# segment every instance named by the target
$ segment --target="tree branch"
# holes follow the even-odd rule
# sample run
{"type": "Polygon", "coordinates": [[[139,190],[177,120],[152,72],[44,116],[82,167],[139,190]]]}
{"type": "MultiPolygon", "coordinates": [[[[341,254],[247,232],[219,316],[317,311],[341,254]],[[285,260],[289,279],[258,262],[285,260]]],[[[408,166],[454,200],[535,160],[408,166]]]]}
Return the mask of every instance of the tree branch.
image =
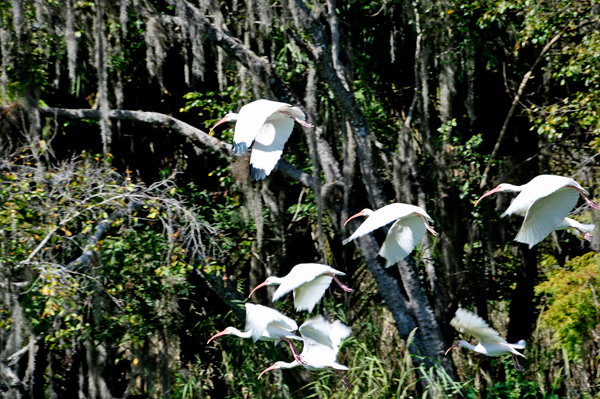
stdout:
{"type": "Polygon", "coordinates": [[[320,24],[311,14],[304,2],[300,0],[296,0],[294,10],[299,20],[309,35],[312,41],[312,45],[302,45],[301,48],[310,51],[309,55],[316,61],[319,73],[333,93],[342,110],[347,116],[356,141],[361,168],[363,175],[363,180],[369,194],[369,203],[376,209],[386,205],[386,201],[376,167],[374,166],[373,157],[368,137],[371,133],[365,116],[351,91],[346,89],[336,70],[328,48],[323,30],[320,24]]]}
{"type": "MultiPolygon", "coordinates": [[[[159,126],[167,127],[179,134],[189,139],[193,145],[199,148],[207,147],[217,152],[228,159],[234,158],[234,154],[230,149],[229,145],[195,127],[175,118],[161,113],[124,110],[112,110],[109,114],[110,119],[128,120],[136,122],[141,122],[159,126]]],[[[87,109],[69,109],[44,107],[39,109],[41,115],[51,117],[61,117],[69,119],[100,119],[101,116],[99,111],[87,109]]],[[[299,182],[308,188],[315,189],[313,177],[281,158],[276,167],[289,177],[299,182]]],[[[0,113],[12,108],[10,106],[0,105],[0,113]]]]}
{"type": "MultiPolygon", "coordinates": [[[[223,49],[226,53],[239,62],[264,83],[280,101],[303,107],[301,100],[275,71],[267,58],[258,56],[248,48],[238,39],[231,36],[215,27],[198,9],[185,0],[172,0],[181,13],[187,20],[196,25],[217,45],[223,49]]],[[[333,171],[334,176],[339,179],[341,178],[340,168],[334,156],[331,147],[318,131],[305,131],[305,135],[314,134],[318,149],[319,160],[324,171],[333,171]]],[[[316,115],[308,114],[310,120],[316,120],[316,115]]],[[[307,137],[307,142],[311,138],[307,137]]]]}
{"type": "Polygon", "coordinates": [[[102,239],[106,233],[108,228],[112,226],[116,220],[140,208],[143,204],[141,202],[133,201],[126,206],[113,212],[109,217],[101,221],[97,226],[94,233],[90,236],[86,242],[83,253],[75,260],[71,262],[67,265],[67,269],[73,271],[81,270],[83,272],[87,271],[92,260],[92,257],[96,250],[97,245],[102,239]]]}
{"type": "Polygon", "coordinates": [[[184,15],[186,19],[197,26],[217,45],[222,48],[225,52],[245,66],[252,73],[264,82],[273,92],[278,99],[283,102],[290,103],[297,106],[301,106],[301,101],[271,66],[270,62],[265,57],[260,57],[250,50],[239,40],[218,29],[204,16],[202,12],[185,0],[172,0],[172,2],[178,9],[180,15],[184,15]]]}

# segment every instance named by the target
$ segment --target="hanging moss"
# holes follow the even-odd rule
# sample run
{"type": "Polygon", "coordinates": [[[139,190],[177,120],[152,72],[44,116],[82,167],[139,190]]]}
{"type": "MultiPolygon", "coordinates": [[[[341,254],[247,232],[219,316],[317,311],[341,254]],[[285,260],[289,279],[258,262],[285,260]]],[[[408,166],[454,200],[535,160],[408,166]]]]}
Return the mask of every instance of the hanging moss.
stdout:
{"type": "Polygon", "coordinates": [[[125,38],[127,37],[127,33],[128,15],[128,8],[130,4],[130,0],[121,0],[120,4],[119,15],[119,21],[121,29],[122,37],[125,38]]]}
{"type": "Polygon", "coordinates": [[[192,24],[189,31],[189,40],[192,46],[192,73],[193,77],[197,79],[204,80],[205,64],[203,44],[202,37],[202,32],[196,30],[195,26],[192,24]]]}
{"type": "Polygon", "coordinates": [[[18,41],[20,41],[22,33],[23,15],[23,6],[20,0],[11,0],[12,4],[13,24],[16,36],[18,41]]]}
{"type": "Polygon", "coordinates": [[[0,88],[3,102],[8,102],[7,86],[9,81],[7,71],[10,65],[10,55],[7,48],[7,41],[9,34],[5,31],[4,27],[0,27],[0,56],[1,60],[0,65],[0,88]]]}
{"type": "Polygon", "coordinates": [[[147,47],[146,58],[146,63],[148,71],[152,77],[156,77],[161,88],[161,90],[164,88],[162,76],[162,65],[166,56],[166,52],[169,46],[168,39],[164,27],[161,22],[157,17],[152,17],[146,22],[145,39],[147,47]]]}
{"type": "Polygon", "coordinates": [[[67,0],[65,5],[66,13],[65,42],[66,41],[69,78],[73,88],[75,87],[76,77],[77,49],[78,45],[77,40],[75,36],[74,26],[73,7],[73,0],[67,0]]]}
{"type": "Polygon", "coordinates": [[[94,49],[95,57],[95,63],[98,79],[98,84],[97,103],[101,114],[100,125],[103,148],[103,152],[105,155],[110,152],[111,136],[111,123],[109,117],[108,89],[107,76],[107,63],[108,55],[107,46],[105,40],[105,33],[104,12],[101,0],[96,0],[96,18],[94,26],[95,45],[94,49]]]}

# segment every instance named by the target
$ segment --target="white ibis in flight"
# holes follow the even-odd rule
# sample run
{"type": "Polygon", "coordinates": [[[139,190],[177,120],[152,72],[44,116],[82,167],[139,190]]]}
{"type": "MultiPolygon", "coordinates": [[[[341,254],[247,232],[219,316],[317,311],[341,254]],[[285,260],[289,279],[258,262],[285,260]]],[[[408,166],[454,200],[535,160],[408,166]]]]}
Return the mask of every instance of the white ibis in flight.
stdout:
{"type": "Polygon", "coordinates": [[[290,346],[295,358],[299,359],[298,354],[291,340],[303,340],[291,332],[298,329],[297,323],[292,319],[273,309],[261,305],[246,303],[246,324],[243,332],[233,327],[228,327],[213,336],[208,340],[207,345],[214,339],[220,336],[227,335],[234,335],[243,338],[252,338],[255,343],[257,340],[266,341],[286,341],[290,346]]]}
{"type": "Polygon", "coordinates": [[[344,245],[355,239],[371,232],[392,222],[395,222],[390,228],[384,242],[379,251],[379,255],[386,259],[386,268],[407,257],[422,239],[428,229],[435,237],[437,234],[429,224],[434,222],[431,218],[422,208],[412,205],[399,203],[395,203],[383,207],[375,211],[368,209],[364,209],[360,212],[349,218],[345,223],[346,224],[352,219],[361,216],[366,216],[368,217],[358,228],[352,235],[343,241],[344,245]]]}
{"type": "Polygon", "coordinates": [[[353,292],[354,290],[343,284],[336,276],[346,274],[329,266],[315,263],[305,263],[294,266],[286,276],[281,278],[273,276],[268,277],[265,281],[254,288],[250,294],[249,297],[258,289],[262,287],[276,284],[279,285],[272,298],[273,303],[287,293],[293,290],[294,302],[295,309],[298,311],[306,310],[311,313],[317,303],[321,299],[333,279],[345,292],[353,292]]]}
{"type": "Polygon", "coordinates": [[[235,127],[234,139],[232,149],[236,153],[243,153],[253,144],[250,162],[251,173],[253,180],[262,180],[271,173],[281,156],[284,146],[291,134],[294,126],[294,121],[305,127],[315,127],[305,122],[305,114],[297,107],[284,103],[261,99],[243,106],[238,113],[229,113],[212,127],[211,132],[219,125],[225,122],[237,121],[235,127]]]}
{"type": "Polygon", "coordinates": [[[584,239],[588,241],[592,241],[592,236],[590,232],[595,229],[595,224],[583,224],[575,220],[568,218],[566,218],[558,224],[553,230],[565,230],[573,228],[583,235],[584,239]]]}
{"type": "Polygon", "coordinates": [[[311,371],[319,370],[327,368],[331,368],[337,371],[341,378],[346,388],[350,389],[350,385],[341,374],[340,370],[348,370],[347,366],[341,364],[336,361],[341,341],[349,336],[351,332],[351,328],[336,320],[333,323],[325,320],[323,316],[319,315],[308,320],[300,326],[299,330],[302,337],[304,346],[300,356],[301,362],[297,359],[289,363],[281,361],[277,362],[260,373],[258,380],[265,373],[271,370],[280,369],[288,369],[302,365],[307,369],[311,371]]]}
{"type": "Polygon", "coordinates": [[[475,337],[480,342],[475,346],[471,345],[468,341],[460,340],[446,351],[445,356],[452,349],[456,347],[464,347],[476,352],[492,357],[500,356],[506,354],[511,354],[513,359],[513,363],[516,370],[521,372],[524,371],[521,365],[519,364],[516,356],[526,357],[515,349],[525,349],[526,343],[523,339],[514,344],[510,344],[500,337],[498,332],[491,328],[482,318],[467,310],[459,308],[450,323],[457,331],[467,333],[475,337]]]}
{"type": "Polygon", "coordinates": [[[518,196],[513,200],[511,204],[501,217],[514,214],[526,217],[514,241],[528,244],[530,249],[550,234],[568,215],[577,203],[577,200],[580,194],[590,206],[600,211],[600,207],[587,198],[588,192],[572,178],[552,175],[541,175],[534,178],[525,185],[517,186],[506,183],[502,183],[492,190],[487,192],[476,201],[475,206],[484,198],[498,192],[519,192],[518,196]]]}

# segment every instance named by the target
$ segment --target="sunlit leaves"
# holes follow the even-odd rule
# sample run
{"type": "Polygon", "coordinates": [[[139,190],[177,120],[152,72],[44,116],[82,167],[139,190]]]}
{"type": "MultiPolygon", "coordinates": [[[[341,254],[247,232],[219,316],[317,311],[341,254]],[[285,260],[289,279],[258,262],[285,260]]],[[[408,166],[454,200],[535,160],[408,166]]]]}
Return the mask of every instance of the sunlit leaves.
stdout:
{"type": "Polygon", "coordinates": [[[580,358],[584,342],[600,338],[600,307],[598,295],[600,291],[600,255],[591,252],[583,256],[572,259],[566,264],[564,269],[556,269],[550,273],[548,281],[539,284],[536,288],[536,293],[545,295],[547,299],[547,307],[541,315],[540,320],[543,325],[553,331],[553,335],[556,347],[566,349],[570,358],[580,358]]]}

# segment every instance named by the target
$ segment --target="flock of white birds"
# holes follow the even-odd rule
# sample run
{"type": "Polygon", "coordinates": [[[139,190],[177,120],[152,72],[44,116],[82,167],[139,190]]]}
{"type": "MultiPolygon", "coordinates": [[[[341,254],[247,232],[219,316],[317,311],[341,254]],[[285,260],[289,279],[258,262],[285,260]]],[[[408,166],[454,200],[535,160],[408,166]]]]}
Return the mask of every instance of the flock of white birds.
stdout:
{"type": "MultiPolygon", "coordinates": [[[[346,387],[351,388],[340,372],[349,368],[337,362],[337,356],[341,342],[350,335],[351,329],[338,320],[332,322],[319,315],[304,322],[299,328],[294,320],[273,309],[260,305],[246,303],[246,326],[243,332],[231,326],[213,336],[207,343],[219,336],[231,334],[239,337],[267,341],[287,341],[295,359],[291,362],[277,362],[263,371],[258,378],[270,370],[303,366],[309,370],[331,368],[337,371],[346,387]],[[303,350],[299,354],[294,345],[293,340],[303,342],[303,350]],[[298,329],[301,337],[294,334],[298,329]]],[[[567,217],[575,206],[580,195],[594,210],[600,207],[587,198],[588,192],[572,178],[550,175],[542,175],[521,186],[502,183],[479,198],[475,206],[484,198],[497,192],[520,192],[501,217],[513,215],[523,216],[524,220],[515,240],[533,247],[555,230],[574,229],[581,233],[586,240],[591,241],[591,232],[596,227],[592,224],[583,224],[567,217]]],[[[305,115],[299,108],[283,103],[262,99],[243,106],[239,114],[229,113],[212,127],[228,121],[237,121],[232,148],[235,153],[244,153],[252,146],[250,165],[251,176],[255,180],[264,179],[273,171],[296,122],[305,127],[314,127],[305,122],[305,115]]],[[[385,267],[390,267],[408,256],[428,231],[436,237],[436,232],[431,226],[433,219],[420,207],[407,204],[394,203],[376,210],[364,209],[346,221],[362,216],[368,218],[344,241],[344,245],[392,222],[379,253],[386,261],[385,267]]],[[[251,291],[249,297],[259,288],[271,285],[279,285],[272,298],[274,302],[293,290],[295,311],[312,311],[333,280],[346,292],[354,292],[337,278],[346,274],[326,265],[311,263],[297,264],[284,278],[271,276],[251,291]]],[[[527,346],[524,340],[510,345],[480,317],[467,310],[459,308],[450,324],[459,332],[470,334],[480,342],[474,346],[462,339],[445,353],[456,347],[464,347],[488,356],[512,355],[515,369],[524,371],[516,356],[525,356],[516,350],[527,346]]]]}

